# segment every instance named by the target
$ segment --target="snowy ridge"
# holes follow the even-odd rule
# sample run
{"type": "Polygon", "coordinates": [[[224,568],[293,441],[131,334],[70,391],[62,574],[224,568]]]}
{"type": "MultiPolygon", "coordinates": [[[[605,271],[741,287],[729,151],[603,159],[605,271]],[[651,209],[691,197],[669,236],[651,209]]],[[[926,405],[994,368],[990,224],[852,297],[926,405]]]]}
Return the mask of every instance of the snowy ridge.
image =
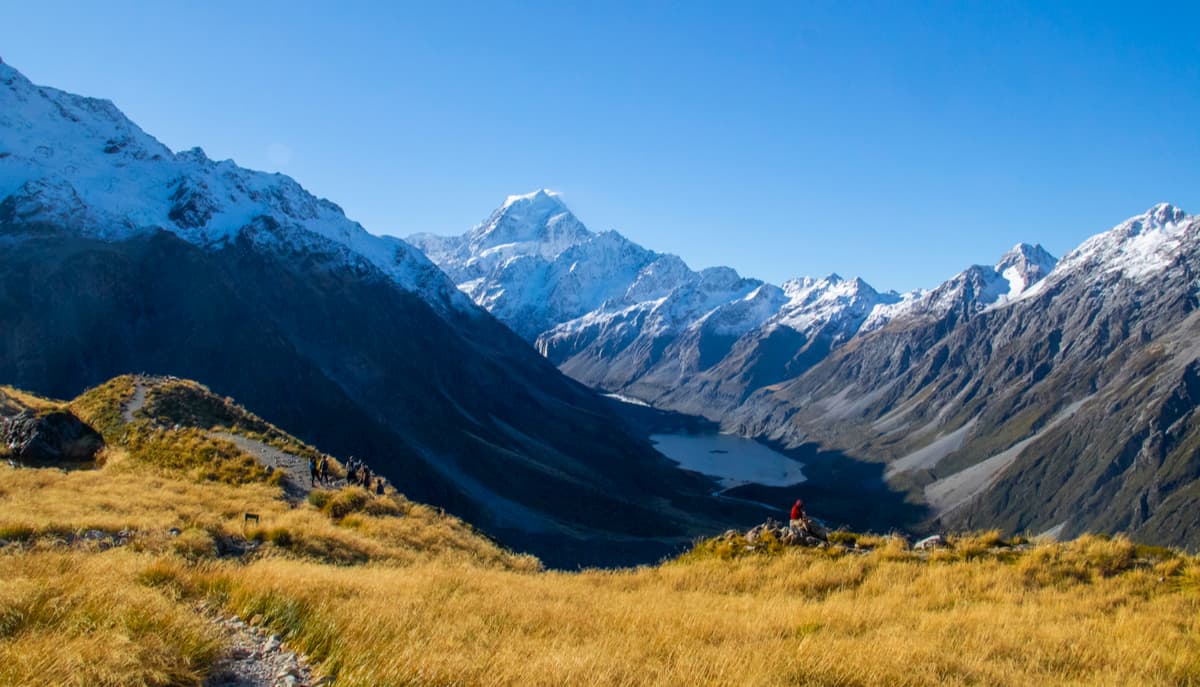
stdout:
{"type": "Polygon", "coordinates": [[[808,336],[830,324],[835,324],[837,331],[836,339],[840,342],[854,335],[871,316],[881,325],[889,319],[887,307],[900,303],[903,298],[894,292],[880,293],[860,278],[846,280],[834,273],[823,279],[806,278],[790,280],[782,286],[789,299],[772,323],[778,326],[786,326],[808,336]]]}
{"type": "MultiPolygon", "coordinates": [[[[1056,262],[1042,247],[1019,243],[993,266],[972,266],[932,291],[878,292],[860,278],[791,279],[781,287],[742,277],[728,266],[693,271],[677,256],[657,253],[633,243],[615,231],[592,233],[572,214],[558,194],[543,190],[508,197],[487,219],[462,236],[448,237],[420,234],[408,238],[440,265],[467,295],[537,346],[540,352],[560,364],[572,359],[595,374],[607,365],[635,371],[624,375],[630,381],[654,368],[673,370],[680,384],[688,375],[716,364],[713,357],[731,353],[742,340],[744,349],[768,340],[771,332],[783,327],[801,334],[800,341],[824,340],[829,350],[900,318],[943,317],[955,311],[968,315],[1012,301],[1046,276],[1056,262]]],[[[613,380],[602,383],[615,389],[613,380]]]]}
{"type": "Polygon", "coordinates": [[[941,318],[955,312],[968,317],[975,313],[1006,305],[1019,299],[1045,279],[1055,268],[1057,260],[1040,245],[1018,243],[994,265],[972,265],[931,291],[910,293],[893,303],[884,304],[871,313],[861,330],[868,331],[879,328],[891,320],[915,317],[941,318]]]}
{"type": "Polygon", "coordinates": [[[1132,217],[1109,230],[1093,236],[1062,258],[1047,278],[1025,290],[1014,301],[1030,298],[1040,293],[1050,284],[1062,281],[1080,273],[1097,273],[1114,275],[1137,282],[1143,281],[1169,268],[1182,253],[1200,244],[1200,216],[1191,215],[1168,203],[1159,203],[1142,214],[1132,217]]]}
{"type": "Polygon", "coordinates": [[[417,292],[437,307],[474,312],[474,307],[424,255],[398,239],[373,235],[346,217],[335,203],[314,197],[288,176],[243,169],[231,161],[211,161],[198,147],[176,154],[134,124],[109,101],[84,97],[33,84],[9,65],[0,63],[0,194],[9,220],[15,223],[50,222],[92,237],[114,242],[162,229],[203,248],[219,248],[239,236],[283,250],[320,250],[350,264],[365,263],[376,267],[406,290],[417,292]]]}
{"type": "Polygon", "coordinates": [[[1085,268],[1100,268],[1107,272],[1118,272],[1132,280],[1140,280],[1170,266],[1186,238],[1197,236],[1199,217],[1188,215],[1182,210],[1167,203],[1160,203],[1144,213],[1129,219],[1108,231],[1089,238],[1076,249],[1063,258],[1058,270],[1063,274],[1085,268]]]}

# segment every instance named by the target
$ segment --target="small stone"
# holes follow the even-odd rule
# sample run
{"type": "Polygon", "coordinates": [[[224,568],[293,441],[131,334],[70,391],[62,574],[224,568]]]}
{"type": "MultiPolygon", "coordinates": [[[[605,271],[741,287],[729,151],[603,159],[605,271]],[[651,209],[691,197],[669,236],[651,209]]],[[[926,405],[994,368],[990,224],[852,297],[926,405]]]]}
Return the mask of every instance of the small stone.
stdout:
{"type": "Polygon", "coordinates": [[[229,656],[235,660],[242,660],[250,657],[252,653],[249,649],[239,646],[230,649],[229,656]]]}
{"type": "Polygon", "coordinates": [[[252,626],[257,626],[261,623],[263,619],[261,614],[256,614],[250,618],[249,623],[252,626]]]}
{"type": "Polygon", "coordinates": [[[281,645],[281,641],[276,636],[270,636],[263,645],[263,652],[272,652],[278,650],[281,645]]]}

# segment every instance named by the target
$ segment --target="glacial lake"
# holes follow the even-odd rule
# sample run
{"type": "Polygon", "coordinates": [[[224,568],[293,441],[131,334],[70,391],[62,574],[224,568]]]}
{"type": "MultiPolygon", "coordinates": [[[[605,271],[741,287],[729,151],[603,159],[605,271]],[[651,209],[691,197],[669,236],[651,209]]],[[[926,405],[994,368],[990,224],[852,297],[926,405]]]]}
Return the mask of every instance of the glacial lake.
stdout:
{"type": "Polygon", "coordinates": [[[753,440],[726,434],[677,434],[654,434],[649,437],[656,449],[683,468],[717,478],[725,489],[752,483],[768,486],[789,486],[805,481],[801,463],[753,440]]]}

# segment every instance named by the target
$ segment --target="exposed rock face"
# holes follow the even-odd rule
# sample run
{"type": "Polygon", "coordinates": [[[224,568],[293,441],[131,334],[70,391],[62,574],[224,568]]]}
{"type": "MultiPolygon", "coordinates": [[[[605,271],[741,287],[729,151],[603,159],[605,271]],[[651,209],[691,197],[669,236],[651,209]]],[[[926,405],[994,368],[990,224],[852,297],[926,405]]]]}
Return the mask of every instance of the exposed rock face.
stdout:
{"type": "Polygon", "coordinates": [[[102,437],[95,430],[68,411],[55,411],[43,414],[27,411],[10,418],[0,418],[0,442],[8,447],[14,459],[24,463],[37,464],[79,463],[92,461],[104,444],[102,437]]]}
{"type": "Polygon", "coordinates": [[[792,445],[812,441],[887,464],[890,480],[922,497],[951,527],[993,527],[1036,533],[1057,528],[1066,537],[1088,531],[1129,532],[1144,541],[1200,547],[1200,525],[1193,514],[1200,503],[1200,345],[1200,220],[1164,204],[1084,243],[1045,278],[1014,299],[984,309],[947,308],[900,320],[855,339],[797,378],[756,393],[729,418],[727,428],[772,437],[792,445]]]}

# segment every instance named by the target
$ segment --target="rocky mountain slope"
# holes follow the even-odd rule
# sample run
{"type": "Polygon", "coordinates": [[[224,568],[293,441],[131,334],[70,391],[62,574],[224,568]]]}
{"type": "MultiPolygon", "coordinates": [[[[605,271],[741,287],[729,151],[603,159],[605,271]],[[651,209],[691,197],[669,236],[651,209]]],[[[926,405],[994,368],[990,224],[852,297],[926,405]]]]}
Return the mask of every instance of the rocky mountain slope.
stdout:
{"type": "MultiPolygon", "coordinates": [[[[929,292],[880,293],[858,278],[797,279],[776,288],[721,267],[694,273],[678,260],[633,246],[619,253],[594,250],[600,236],[619,242],[619,235],[584,233],[557,197],[541,192],[511,200],[467,237],[440,240],[457,252],[429,251],[468,295],[506,320],[535,307],[556,274],[575,274],[570,293],[603,293],[564,309],[546,308],[514,325],[561,369],[582,382],[665,408],[710,417],[730,431],[774,440],[792,448],[810,442],[860,460],[883,464],[889,481],[929,507],[938,523],[1079,534],[1086,530],[1127,531],[1158,543],[1200,545],[1200,529],[1185,516],[1200,495],[1200,462],[1195,435],[1196,373],[1200,351],[1192,345],[1198,284],[1197,219],[1164,204],[1087,241],[1059,262],[1039,246],[1020,244],[993,265],[973,265],[929,292]],[[501,255],[483,264],[468,240],[500,222],[527,223],[501,255]],[[554,212],[506,215],[508,208],[525,201],[554,204],[554,212]],[[537,240],[568,217],[574,244],[559,231],[553,244],[537,240]],[[529,273],[543,279],[531,290],[529,273]]],[[[427,237],[417,244],[428,249],[436,240],[427,237]]]]}
{"type": "Polygon", "coordinates": [[[9,65],[0,64],[0,322],[0,382],[63,398],[118,374],[141,371],[199,379],[218,392],[244,399],[266,418],[330,452],[364,458],[407,494],[463,515],[510,546],[536,552],[555,565],[650,559],[730,520],[752,521],[760,512],[710,497],[710,482],[680,471],[616,419],[605,401],[566,377],[498,321],[474,305],[425,257],[401,240],[372,236],[329,201],[315,198],[286,176],[244,170],[230,161],[212,162],[197,149],[175,154],[129,121],[112,103],[34,85],[9,65]]]}
{"type": "Polygon", "coordinates": [[[941,521],[953,525],[999,525],[1011,530],[1052,531],[1068,535],[1086,531],[1127,531],[1150,542],[1200,546],[1200,524],[1193,517],[1200,493],[1200,345],[1200,318],[1200,219],[1164,203],[1084,242],[1043,279],[1012,300],[971,313],[956,308],[898,320],[852,341],[802,376],[756,393],[728,419],[731,427],[793,443],[814,441],[886,463],[893,483],[908,486],[934,508],[941,521]]]}

